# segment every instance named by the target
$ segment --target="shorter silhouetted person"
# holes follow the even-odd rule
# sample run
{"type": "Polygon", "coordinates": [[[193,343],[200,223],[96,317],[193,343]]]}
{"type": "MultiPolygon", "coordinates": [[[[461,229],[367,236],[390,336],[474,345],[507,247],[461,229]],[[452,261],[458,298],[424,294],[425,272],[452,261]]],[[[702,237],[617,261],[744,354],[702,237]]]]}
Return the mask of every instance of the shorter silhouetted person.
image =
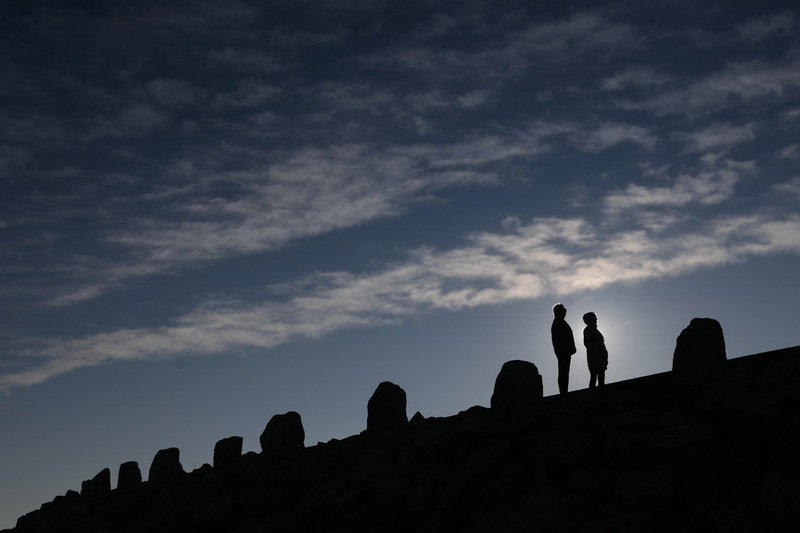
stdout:
{"type": "Polygon", "coordinates": [[[552,309],[554,317],[551,327],[551,335],[553,347],[558,361],[558,376],[557,380],[560,394],[566,394],[568,390],[571,356],[576,353],[576,348],[572,330],[565,319],[567,311],[563,304],[557,303],[552,309]]]}
{"type": "Polygon", "coordinates": [[[590,380],[589,387],[603,386],[605,381],[605,374],[608,364],[608,352],[606,348],[603,336],[597,328],[597,316],[592,311],[583,315],[583,320],[586,326],[583,332],[584,342],[587,352],[587,361],[590,374],[590,380]]]}

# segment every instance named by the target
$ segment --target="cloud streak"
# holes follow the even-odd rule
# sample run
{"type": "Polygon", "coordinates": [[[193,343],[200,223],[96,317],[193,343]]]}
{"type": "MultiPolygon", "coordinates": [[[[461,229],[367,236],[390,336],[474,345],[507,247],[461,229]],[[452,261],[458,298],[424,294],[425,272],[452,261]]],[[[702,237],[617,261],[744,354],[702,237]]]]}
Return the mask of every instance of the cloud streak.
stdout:
{"type": "MultiPolygon", "coordinates": [[[[17,276],[1,293],[17,296],[25,273],[56,312],[153,278],[258,254],[268,257],[299,241],[409,215],[419,206],[446,202],[477,189],[504,198],[492,207],[516,222],[506,233],[472,232],[464,246],[416,247],[395,264],[373,257],[372,272],[325,271],[270,288],[270,296],[258,302],[214,299],[156,328],[110,328],[106,333],[31,341],[29,349],[14,351],[0,383],[3,390],[32,385],[75,369],[112,362],[272,348],[300,337],[315,338],[342,329],[399,322],[420,315],[598,289],[617,283],[636,283],[734,263],[759,255],[798,253],[798,216],[782,212],[781,200],[798,198],[798,178],[757,173],[798,159],[797,108],[790,107],[800,88],[800,65],[793,37],[797,18],[788,11],[699,32],[707,52],[700,65],[664,49],[687,37],[617,8],[532,16],[522,4],[514,15],[486,17],[488,3],[477,2],[445,14],[437,3],[420,8],[420,19],[396,19],[392,6],[358,3],[334,9],[292,3],[292,26],[275,22],[268,12],[242,1],[226,7],[207,1],[186,14],[174,7],[115,8],[84,21],[80,8],[24,17],[19,31],[0,36],[8,46],[11,81],[0,81],[0,92],[13,103],[0,114],[0,174],[11,193],[0,198],[5,262],[0,271],[17,276]],[[29,63],[28,55],[39,52],[44,41],[56,55],[29,63]],[[746,189],[763,190],[764,198],[736,196],[746,189]],[[767,159],[756,156],[759,143],[771,144],[767,159]],[[564,215],[554,204],[573,205],[573,216],[564,215]],[[724,211],[734,203],[750,212],[724,211]],[[749,150],[736,160],[733,148],[749,150]],[[736,53],[714,55],[724,47],[736,53]]],[[[224,294],[226,285],[208,289],[224,294]]]]}
{"type": "Polygon", "coordinates": [[[665,207],[682,207],[691,204],[709,205],[718,204],[732,197],[735,185],[740,182],[743,176],[751,175],[755,170],[753,161],[741,162],[728,159],[720,160],[716,157],[705,157],[705,165],[695,173],[684,173],[673,179],[671,184],[664,186],[630,184],[622,190],[608,194],[603,201],[606,212],[613,216],[625,211],[665,207]]]}
{"type": "Polygon", "coordinates": [[[105,242],[125,251],[123,260],[91,266],[85,260],[75,272],[79,286],[55,295],[49,302],[57,306],[69,305],[99,296],[127,279],[174,272],[226,258],[251,254],[273,252],[294,241],[401,215],[417,204],[427,202],[446,191],[466,187],[494,187],[503,182],[501,169],[516,161],[531,161],[553,150],[549,141],[563,136],[580,151],[597,153],[627,141],[651,149],[658,141],[644,128],[622,123],[606,122],[590,127],[578,124],[536,123],[523,130],[468,136],[456,143],[385,146],[363,143],[342,144],[321,148],[309,147],[289,153],[277,162],[240,171],[216,172],[204,169],[202,160],[184,162],[179,173],[188,175],[172,187],[161,187],[151,200],[169,199],[167,205],[155,211],[160,215],[137,217],[121,228],[107,231],[105,242]],[[212,189],[227,189],[226,195],[208,194],[212,189]]]}
{"type": "Polygon", "coordinates": [[[670,89],[642,100],[618,100],[617,104],[621,109],[647,111],[659,116],[675,115],[702,116],[737,106],[745,102],[757,101],[769,98],[785,98],[787,94],[792,94],[800,88],[800,63],[793,61],[773,63],[764,61],[752,61],[731,64],[721,71],[687,83],[681,89],[670,89]]]}
{"type": "Polygon", "coordinates": [[[210,301],[165,327],[121,330],[73,339],[52,339],[22,351],[12,360],[15,367],[0,377],[0,389],[6,390],[33,385],[72,370],[117,361],[216,354],[250,348],[270,349],[300,337],[316,338],[341,329],[397,323],[412,317],[438,311],[452,311],[542,297],[546,295],[566,295],[622,283],[639,283],[740,262],[752,257],[783,253],[800,254],[800,216],[794,214],[780,215],[757,213],[740,215],[720,215],[691,230],[676,231],[668,237],[655,231],[622,229],[602,232],[582,218],[557,218],[535,219],[505,234],[483,232],[470,235],[468,246],[446,250],[423,248],[412,251],[406,260],[369,275],[346,272],[319,273],[291,283],[271,287],[273,297],[253,304],[239,301],[210,301]]]}

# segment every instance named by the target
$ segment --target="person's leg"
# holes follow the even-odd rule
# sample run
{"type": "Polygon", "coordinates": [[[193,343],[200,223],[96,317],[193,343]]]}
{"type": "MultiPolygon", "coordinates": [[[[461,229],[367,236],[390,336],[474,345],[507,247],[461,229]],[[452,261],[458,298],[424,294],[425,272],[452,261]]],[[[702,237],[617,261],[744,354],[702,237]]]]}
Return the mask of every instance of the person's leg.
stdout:
{"type": "Polygon", "coordinates": [[[590,379],[589,388],[594,388],[595,386],[598,375],[596,371],[590,369],[590,379]]]}
{"type": "Polygon", "coordinates": [[[568,391],[569,376],[570,364],[570,355],[565,357],[560,357],[558,360],[558,385],[560,394],[566,394],[568,391]]]}
{"type": "Polygon", "coordinates": [[[603,386],[605,382],[605,370],[599,370],[597,374],[598,374],[598,384],[599,386],[603,386]]]}

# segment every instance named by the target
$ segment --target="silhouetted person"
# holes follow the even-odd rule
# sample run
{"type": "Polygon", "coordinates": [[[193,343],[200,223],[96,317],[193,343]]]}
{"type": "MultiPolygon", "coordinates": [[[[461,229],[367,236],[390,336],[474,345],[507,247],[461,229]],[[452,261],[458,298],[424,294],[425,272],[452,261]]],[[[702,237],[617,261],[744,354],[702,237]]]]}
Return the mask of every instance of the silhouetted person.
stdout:
{"type": "Polygon", "coordinates": [[[584,342],[587,352],[587,361],[590,374],[590,380],[589,387],[592,388],[596,385],[603,386],[605,379],[605,374],[608,364],[608,353],[605,345],[604,338],[597,328],[597,316],[592,311],[583,315],[583,320],[586,325],[583,332],[584,342]]]}
{"type": "Polygon", "coordinates": [[[577,350],[575,345],[573,333],[571,328],[565,320],[567,310],[563,304],[557,302],[552,309],[554,317],[551,327],[551,335],[553,347],[558,361],[558,385],[560,394],[566,394],[568,390],[571,355],[575,354],[577,350]]]}

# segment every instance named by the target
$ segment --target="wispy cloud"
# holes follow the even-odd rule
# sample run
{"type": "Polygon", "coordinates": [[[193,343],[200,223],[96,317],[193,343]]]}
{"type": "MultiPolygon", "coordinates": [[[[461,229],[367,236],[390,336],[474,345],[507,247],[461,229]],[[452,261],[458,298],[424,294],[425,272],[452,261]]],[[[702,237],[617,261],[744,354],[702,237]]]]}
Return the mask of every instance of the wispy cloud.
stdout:
{"type": "Polygon", "coordinates": [[[623,50],[644,47],[644,41],[636,29],[627,24],[610,21],[599,14],[587,13],[575,13],[569,19],[545,22],[531,26],[521,33],[511,49],[517,51],[516,55],[525,56],[544,53],[558,55],[567,53],[569,57],[582,53],[603,54],[613,53],[623,50]]]}
{"type": "MultiPolygon", "coordinates": [[[[461,47],[453,48],[440,45],[441,41],[426,41],[439,35],[426,33],[424,43],[400,46],[361,58],[364,64],[370,67],[397,68],[421,73],[441,79],[462,79],[478,72],[487,80],[505,83],[524,75],[532,68],[536,70],[560,68],[589,55],[603,60],[628,50],[639,50],[646,47],[645,41],[636,29],[627,24],[614,21],[595,13],[578,12],[566,17],[544,19],[523,27],[495,28],[490,37],[501,34],[503,39],[489,39],[483,48],[468,51],[461,47]]],[[[485,40],[486,24],[481,23],[460,27],[458,33],[464,38],[476,37],[485,40]]]]}
{"type": "Polygon", "coordinates": [[[800,143],[795,143],[780,149],[777,154],[780,158],[793,160],[800,159],[800,143]]]}
{"type": "Polygon", "coordinates": [[[703,115],[736,106],[743,102],[762,99],[770,97],[781,98],[791,91],[796,91],[800,86],[800,71],[799,64],[796,60],[785,63],[772,63],[761,61],[754,61],[730,64],[721,71],[690,82],[680,89],[670,89],[642,100],[618,100],[617,105],[623,109],[648,111],[660,116],[676,114],[703,115]]]}
{"type": "Polygon", "coordinates": [[[789,252],[800,253],[800,218],[795,214],[780,216],[755,213],[750,215],[722,216],[709,220],[702,228],[666,237],[643,230],[599,231],[583,219],[536,219],[505,234],[481,233],[472,235],[468,246],[444,251],[424,248],[412,252],[406,261],[369,275],[340,272],[322,273],[273,288],[278,298],[255,303],[232,301],[212,301],[160,328],[120,330],[73,339],[53,339],[27,349],[11,361],[13,368],[0,378],[0,389],[6,390],[33,385],[77,368],[113,362],[167,357],[216,354],[246,348],[271,348],[300,337],[317,337],[342,329],[392,323],[437,310],[449,311],[535,298],[552,294],[564,295],[620,283],[634,283],[684,274],[702,268],[717,267],[761,255],[789,252]]]}
{"type": "Polygon", "coordinates": [[[676,133],[675,137],[687,143],[686,152],[705,152],[711,150],[726,150],[735,145],[751,141],[756,138],[757,128],[754,122],[733,126],[729,123],[713,123],[702,129],[697,131],[682,133],[676,133]]]}
{"type": "Polygon", "coordinates": [[[752,173],[754,169],[754,162],[741,162],[728,159],[719,159],[715,157],[706,157],[704,166],[695,173],[688,174],[684,173],[670,179],[670,184],[662,186],[630,184],[622,190],[609,193],[603,201],[606,212],[613,215],[624,211],[662,207],[677,207],[692,204],[710,205],[722,203],[733,195],[735,185],[745,176],[752,173]]]}
{"type": "Polygon", "coordinates": [[[282,93],[284,89],[275,85],[262,83],[252,80],[246,79],[237,84],[236,89],[230,92],[218,94],[214,97],[213,105],[218,108],[253,108],[261,106],[269,100],[282,93]]]}
{"type": "Polygon", "coordinates": [[[790,36],[796,27],[796,18],[794,13],[787,11],[768,15],[764,17],[755,18],[739,25],[737,29],[739,36],[744,40],[752,43],[762,41],[773,38],[778,38],[790,36]]]}
{"type": "Polygon", "coordinates": [[[182,182],[175,189],[163,191],[153,199],[168,198],[170,202],[159,216],[138,217],[122,228],[109,230],[105,241],[128,251],[122,261],[81,270],[85,285],[52,298],[53,305],[68,305],[96,295],[126,279],[167,272],[228,257],[277,250],[291,241],[360,225],[380,218],[397,216],[419,202],[429,201],[434,195],[446,189],[469,186],[491,186],[499,183],[498,171],[485,168],[488,164],[503,164],[515,159],[533,158],[549,149],[521,132],[515,137],[477,136],[452,145],[417,145],[390,147],[365,144],[338,145],[327,148],[305,148],[292,153],[274,164],[237,172],[215,173],[202,170],[202,163],[188,165],[192,186],[182,182]],[[208,187],[226,184],[231,191],[225,196],[208,196],[208,187]]]}
{"type": "Polygon", "coordinates": [[[0,92],[15,103],[0,113],[0,176],[14,193],[1,198],[0,230],[6,232],[3,272],[36,271],[29,286],[51,275],[38,289],[56,307],[88,302],[128,283],[253,254],[272,254],[293,243],[409,214],[418,206],[447,201],[466,188],[519,187],[538,202],[526,215],[505,218],[505,233],[472,233],[462,247],[417,248],[392,265],[374,257],[370,272],[322,272],[270,288],[272,296],[261,301],[213,300],[157,328],[110,329],[100,334],[37,341],[8,361],[15,368],[0,378],[0,389],[27,386],[77,368],[113,361],[227,352],[242,347],[270,348],[300,337],[318,337],[340,329],[396,322],[436,310],[455,310],[644,281],[737,262],[759,254],[798,253],[799,223],[795,211],[781,212],[798,194],[797,178],[765,175],[760,188],[774,205],[759,210],[752,198],[737,197],[763,160],[739,161],[728,155],[735,145],[769,143],[770,164],[784,167],[800,153],[793,137],[800,112],[793,104],[800,88],[800,69],[796,48],[778,55],[776,38],[789,42],[797,23],[789,11],[734,24],[709,36],[702,64],[646,52],[676,38],[621,7],[533,17],[534,9],[521,3],[518,12],[486,16],[491,3],[469,2],[455,12],[442,13],[441,3],[425,4],[423,17],[391,20],[392,6],[369,2],[325,6],[293,3],[302,15],[283,25],[256,4],[201,2],[190,13],[175,6],[117,7],[84,19],[82,8],[59,9],[21,21],[23,31],[0,39],[16,39],[0,92]],[[560,217],[537,195],[570,192],[581,216],[560,217]],[[43,41],[54,54],[46,68],[26,59],[43,41]],[[750,214],[722,214],[732,199],[750,214]],[[626,148],[624,160],[602,153],[615,147],[626,148]],[[736,53],[713,55],[724,47],[736,48],[736,53]]]}
{"type": "Polygon", "coordinates": [[[800,175],[784,182],[774,185],[773,189],[783,195],[796,201],[800,201],[800,175]]]}
{"type": "Polygon", "coordinates": [[[621,123],[615,123],[607,122],[602,124],[596,129],[579,133],[573,136],[577,143],[583,150],[594,153],[600,152],[621,143],[626,142],[637,144],[649,150],[654,148],[658,141],[656,137],[650,133],[647,129],[641,126],[621,123]]]}
{"type": "Polygon", "coordinates": [[[153,96],[157,103],[171,107],[177,107],[187,105],[193,105],[201,103],[204,97],[204,90],[194,86],[183,80],[159,77],[146,84],[146,91],[153,96]]]}
{"type": "MultiPolygon", "coordinates": [[[[50,301],[54,306],[70,305],[98,295],[128,279],[166,273],[202,265],[228,257],[275,251],[293,241],[357,226],[382,218],[398,216],[421,202],[427,202],[447,190],[469,186],[497,186],[504,181],[500,169],[513,162],[534,159],[553,150],[548,141],[562,136],[581,151],[596,153],[627,141],[651,149],[657,141],[644,127],[608,122],[590,126],[573,123],[535,123],[522,130],[505,130],[494,134],[472,135],[450,144],[420,144],[385,146],[372,143],[339,144],[323,148],[308,147],[288,153],[270,165],[256,165],[243,171],[214,171],[212,163],[204,163],[203,157],[182,161],[174,170],[179,179],[174,187],[161,186],[141,202],[152,215],[135,217],[122,227],[108,229],[103,240],[124,255],[113,261],[82,261],[79,268],[72,269],[79,285],[54,295],[50,301]],[[210,196],[209,191],[227,190],[210,196]]],[[[212,160],[233,157],[218,153],[212,160]]]]}
{"type": "Polygon", "coordinates": [[[643,69],[639,68],[625,71],[614,76],[603,79],[600,84],[601,90],[608,91],[622,91],[630,88],[651,90],[650,89],[664,85],[673,81],[675,77],[667,74],[647,69],[643,69]]]}

